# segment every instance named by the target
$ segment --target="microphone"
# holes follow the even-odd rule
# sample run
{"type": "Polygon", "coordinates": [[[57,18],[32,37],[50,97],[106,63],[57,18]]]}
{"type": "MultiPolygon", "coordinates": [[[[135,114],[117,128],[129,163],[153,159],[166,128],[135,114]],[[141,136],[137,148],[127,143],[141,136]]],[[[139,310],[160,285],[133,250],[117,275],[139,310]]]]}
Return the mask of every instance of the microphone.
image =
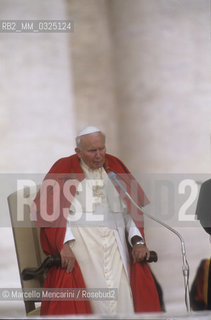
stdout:
{"type": "Polygon", "coordinates": [[[117,174],[113,172],[109,172],[108,175],[110,179],[114,181],[117,186],[118,184],[118,186],[123,192],[123,193],[127,194],[127,192],[123,185],[119,182],[117,178],[117,174]]]}
{"type": "MultiPolygon", "coordinates": [[[[118,186],[123,192],[124,193],[128,196],[130,196],[127,192],[124,186],[119,182],[117,178],[117,174],[113,172],[109,172],[108,175],[110,179],[114,181],[117,186],[118,184],[118,186]]],[[[157,253],[154,251],[150,251],[150,256],[148,260],[144,259],[146,260],[143,260],[149,263],[153,262],[157,262],[158,258],[157,253]]]]}
{"type": "MultiPolygon", "coordinates": [[[[165,223],[154,217],[150,214],[145,211],[143,207],[138,206],[138,205],[126,190],[121,184],[117,178],[117,174],[114,172],[109,172],[108,175],[111,180],[117,185],[130,200],[137,209],[141,211],[144,215],[166,228],[170,231],[174,233],[179,239],[181,244],[181,250],[183,261],[183,268],[182,266],[184,280],[185,292],[185,300],[187,311],[189,312],[191,311],[190,304],[189,283],[189,266],[186,255],[185,243],[184,240],[178,231],[177,231],[170,226],[165,223]]],[[[118,174],[120,177],[122,176],[118,174]]]]}

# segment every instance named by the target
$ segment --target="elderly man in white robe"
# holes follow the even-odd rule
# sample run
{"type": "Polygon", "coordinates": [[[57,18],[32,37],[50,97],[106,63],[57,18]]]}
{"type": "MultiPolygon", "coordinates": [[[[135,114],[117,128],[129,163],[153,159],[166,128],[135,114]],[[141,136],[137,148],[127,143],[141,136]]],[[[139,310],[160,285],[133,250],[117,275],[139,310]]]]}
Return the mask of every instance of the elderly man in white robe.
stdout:
{"type": "Polygon", "coordinates": [[[149,258],[150,254],[148,249],[144,242],[142,235],[129,214],[128,214],[126,206],[107,174],[103,167],[105,160],[106,149],[105,144],[105,136],[98,128],[92,127],[87,127],[80,132],[76,139],[76,147],[75,151],[80,159],[80,163],[86,178],[82,181],[70,208],[63,248],[61,251],[62,267],[65,268],[67,273],[71,272],[74,267],[75,259],[77,259],[81,269],[85,283],[87,288],[117,288],[118,296],[117,300],[105,301],[91,300],[91,306],[94,313],[101,314],[134,313],[133,302],[130,285],[129,277],[130,273],[129,266],[129,256],[127,244],[128,240],[134,262],[138,262],[149,258]],[[127,231],[128,238],[126,241],[125,231],[127,231]],[[79,192],[86,189],[86,192],[79,192]]]}

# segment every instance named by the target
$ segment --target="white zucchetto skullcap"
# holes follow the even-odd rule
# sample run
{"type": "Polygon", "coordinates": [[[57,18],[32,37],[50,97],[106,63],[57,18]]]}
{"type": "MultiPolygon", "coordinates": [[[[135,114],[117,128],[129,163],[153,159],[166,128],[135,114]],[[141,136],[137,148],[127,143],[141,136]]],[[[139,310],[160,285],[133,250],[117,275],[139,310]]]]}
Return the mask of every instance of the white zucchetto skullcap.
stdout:
{"type": "Polygon", "coordinates": [[[88,126],[86,127],[82,130],[79,132],[78,137],[88,134],[94,133],[96,132],[100,132],[100,129],[97,128],[93,126],[88,126]]]}

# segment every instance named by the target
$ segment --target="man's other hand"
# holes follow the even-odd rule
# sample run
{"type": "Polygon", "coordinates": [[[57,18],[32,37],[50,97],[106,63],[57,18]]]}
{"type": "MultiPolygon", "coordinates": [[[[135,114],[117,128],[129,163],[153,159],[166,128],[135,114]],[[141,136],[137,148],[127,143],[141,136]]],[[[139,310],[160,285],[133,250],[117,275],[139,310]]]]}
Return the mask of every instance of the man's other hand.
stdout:
{"type": "Polygon", "coordinates": [[[72,272],[72,271],[74,267],[75,261],[75,257],[67,241],[63,246],[63,247],[60,253],[61,257],[62,268],[66,269],[67,274],[68,273],[72,272]]]}
{"type": "Polygon", "coordinates": [[[132,252],[133,262],[135,263],[140,262],[145,260],[147,261],[150,257],[150,253],[147,247],[145,246],[147,245],[137,244],[132,248],[132,252]]]}

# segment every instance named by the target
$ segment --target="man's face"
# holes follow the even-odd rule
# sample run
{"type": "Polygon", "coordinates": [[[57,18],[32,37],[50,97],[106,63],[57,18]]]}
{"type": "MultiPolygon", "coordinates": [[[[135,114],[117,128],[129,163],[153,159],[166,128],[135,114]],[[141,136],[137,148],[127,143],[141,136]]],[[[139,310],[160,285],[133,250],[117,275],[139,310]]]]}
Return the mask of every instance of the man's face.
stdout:
{"type": "Polygon", "coordinates": [[[76,148],[75,150],[79,157],[79,158],[83,160],[87,166],[91,169],[96,169],[100,168],[104,165],[105,159],[106,148],[105,147],[105,139],[103,135],[99,132],[95,132],[97,133],[88,134],[81,137],[81,139],[80,148],[76,148]]]}

